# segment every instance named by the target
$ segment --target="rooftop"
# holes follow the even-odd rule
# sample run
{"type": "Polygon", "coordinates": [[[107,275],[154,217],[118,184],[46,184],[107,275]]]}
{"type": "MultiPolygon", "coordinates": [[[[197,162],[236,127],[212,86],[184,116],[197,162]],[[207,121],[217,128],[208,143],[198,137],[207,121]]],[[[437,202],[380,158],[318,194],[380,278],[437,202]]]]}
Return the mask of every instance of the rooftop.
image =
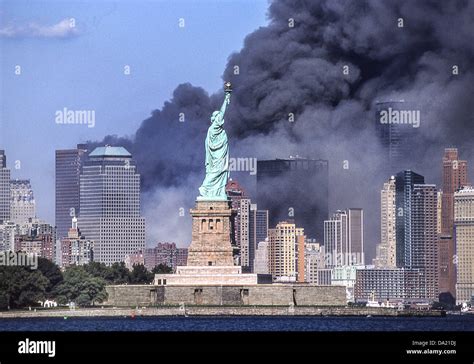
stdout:
{"type": "Polygon", "coordinates": [[[89,157],[131,157],[131,154],[123,147],[119,147],[105,146],[103,147],[98,147],[93,150],[89,155],[89,157]]]}

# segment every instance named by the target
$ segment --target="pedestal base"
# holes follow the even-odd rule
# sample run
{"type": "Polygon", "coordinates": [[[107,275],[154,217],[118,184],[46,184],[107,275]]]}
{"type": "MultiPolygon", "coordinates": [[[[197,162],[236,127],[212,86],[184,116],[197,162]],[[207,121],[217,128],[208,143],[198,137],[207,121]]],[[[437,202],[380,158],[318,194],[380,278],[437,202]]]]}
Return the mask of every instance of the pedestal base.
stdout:
{"type": "Polygon", "coordinates": [[[177,270],[176,274],[155,274],[154,285],[186,286],[189,285],[213,285],[211,286],[226,285],[230,286],[237,285],[253,285],[258,283],[257,274],[242,274],[241,266],[179,266],[177,270]]]}
{"type": "Polygon", "coordinates": [[[228,200],[197,199],[195,208],[190,211],[192,216],[192,241],[188,251],[187,266],[233,266],[233,259],[232,248],[230,239],[231,219],[233,213],[228,200]]]}

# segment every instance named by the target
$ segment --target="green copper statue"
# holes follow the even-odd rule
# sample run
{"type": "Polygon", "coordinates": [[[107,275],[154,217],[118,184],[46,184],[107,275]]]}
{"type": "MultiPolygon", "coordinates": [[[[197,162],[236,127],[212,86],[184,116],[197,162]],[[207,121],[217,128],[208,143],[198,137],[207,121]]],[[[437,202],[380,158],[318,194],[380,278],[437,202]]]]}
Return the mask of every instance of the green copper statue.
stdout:
{"type": "Polygon", "coordinates": [[[225,189],[229,176],[229,149],[227,136],[223,127],[224,123],[224,115],[228,104],[230,104],[231,86],[230,82],[225,83],[225,99],[220,110],[212,112],[211,124],[208,130],[205,145],[206,155],[205,160],[206,176],[199,190],[201,196],[197,199],[204,200],[228,200],[225,189]]]}

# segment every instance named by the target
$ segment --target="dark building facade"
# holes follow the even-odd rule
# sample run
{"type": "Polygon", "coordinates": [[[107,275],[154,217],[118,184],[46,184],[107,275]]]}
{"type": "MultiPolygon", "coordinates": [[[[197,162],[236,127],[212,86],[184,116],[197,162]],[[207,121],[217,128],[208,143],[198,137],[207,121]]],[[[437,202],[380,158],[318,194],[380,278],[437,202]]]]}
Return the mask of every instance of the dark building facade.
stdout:
{"type": "Polygon", "coordinates": [[[411,246],[412,214],[412,199],[414,184],[424,184],[424,177],[410,170],[405,170],[397,174],[395,179],[396,197],[396,257],[397,267],[405,267],[411,259],[411,246]]]}
{"type": "Polygon", "coordinates": [[[426,184],[415,184],[413,189],[411,245],[411,260],[406,262],[407,267],[411,269],[419,269],[422,273],[422,278],[421,293],[423,298],[434,300],[438,300],[439,291],[438,260],[438,245],[437,222],[437,194],[436,185],[426,184]]]}
{"type": "Polygon", "coordinates": [[[385,173],[392,174],[399,170],[413,168],[413,151],[416,145],[419,128],[419,112],[413,103],[401,101],[393,101],[377,102],[375,105],[375,129],[387,163],[385,163],[386,168],[385,173]]]}
{"type": "Polygon", "coordinates": [[[315,238],[322,242],[323,237],[324,221],[328,216],[328,161],[294,157],[287,159],[263,160],[257,161],[257,202],[259,209],[269,210],[269,225],[275,227],[279,221],[294,220],[297,225],[304,228],[305,234],[308,238],[315,238]]]}
{"type": "Polygon", "coordinates": [[[55,159],[55,221],[57,232],[57,237],[61,239],[68,236],[68,232],[71,226],[71,218],[79,216],[80,209],[80,174],[86,155],[87,150],[85,145],[78,144],[76,149],[56,150],[55,159]]]}
{"type": "Polygon", "coordinates": [[[459,160],[458,150],[455,148],[445,148],[442,164],[442,192],[441,235],[438,242],[440,255],[439,284],[440,293],[450,293],[454,298],[456,294],[456,267],[454,263],[454,257],[456,253],[454,234],[453,230],[454,224],[454,193],[459,190],[468,185],[467,160],[459,160]]]}
{"type": "Polygon", "coordinates": [[[10,206],[11,191],[10,190],[10,169],[7,168],[6,163],[6,156],[4,150],[0,150],[0,223],[10,220],[11,216],[10,215],[11,211],[10,206]]]}

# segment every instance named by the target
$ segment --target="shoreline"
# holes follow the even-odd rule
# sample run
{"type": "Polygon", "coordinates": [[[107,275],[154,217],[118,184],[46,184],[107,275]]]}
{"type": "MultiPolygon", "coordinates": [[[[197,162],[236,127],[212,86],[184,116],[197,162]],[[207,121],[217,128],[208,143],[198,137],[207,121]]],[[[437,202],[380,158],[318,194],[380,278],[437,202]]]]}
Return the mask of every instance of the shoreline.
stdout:
{"type": "Polygon", "coordinates": [[[364,317],[442,317],[446,316],[446,311],[438,311],[400,310],[389,308],[358,308],[336,307],[322,307],[300,306],[293,307],[283,306],[261,307],[223,306],[186,306],[185,308],[174,306],[168,306],[166,307],[145,307],[139,308],[125,307],[115,308],[111,307],[97,308],[80,308],[73,310],[67,309],[62,309],[20,310],[4,311],[0,312],[0,319],[23,318],[39,318],[43,317],[47,318],[60,317],[64,318],[75,317],[151,317],[200,316],[214,317],[225,316],[306,316],[339,317],[357,316],[364,317]]]}

